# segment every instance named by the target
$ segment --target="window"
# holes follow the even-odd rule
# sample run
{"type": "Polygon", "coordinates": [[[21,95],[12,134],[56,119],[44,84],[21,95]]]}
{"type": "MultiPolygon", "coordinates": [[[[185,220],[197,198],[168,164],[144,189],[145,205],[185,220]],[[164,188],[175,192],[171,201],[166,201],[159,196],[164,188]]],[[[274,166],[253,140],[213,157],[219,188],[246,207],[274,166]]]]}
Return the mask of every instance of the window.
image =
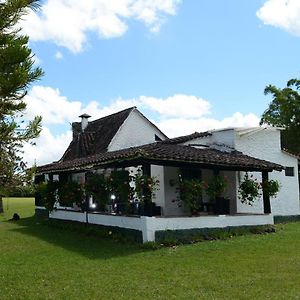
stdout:
{"type": "Polygon", "coordinates": [[[285,176],[289,176],[293,177],[294,175],[294,167],[286,167],[285,170],[285,176]]]}

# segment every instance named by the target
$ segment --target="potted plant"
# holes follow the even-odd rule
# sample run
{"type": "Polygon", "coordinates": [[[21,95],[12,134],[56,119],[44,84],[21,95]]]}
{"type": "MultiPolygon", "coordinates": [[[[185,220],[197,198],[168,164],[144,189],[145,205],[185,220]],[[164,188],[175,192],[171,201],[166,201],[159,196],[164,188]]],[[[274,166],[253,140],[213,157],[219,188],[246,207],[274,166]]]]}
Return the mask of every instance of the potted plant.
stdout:
{"type": "Polygon", "coordinates": [[[138,174],[133,178],[135,185],[135,189],[136,195],[139,200],[140,209],[140,213],[141,215],[152,216],[153,214],[153,209],[154,203],[153,205],[152,199],[157,188],[158,188],[159,182],[155,177],[153,177],[146,175],[138,174]]]}
{"type": "Polygon", "coordinates": [[[110,191],[109,186],[107,180],[103,174],[89,174],[85,185],[86,193],[87,197],[89,196],[93,196],[94,201],[96,202],[100,211],[104,212],[105,210],[106,205],[108,204],[110,195],[110,191]]]}
{"type": "Polygon", "coordinates": [[[250,174],[246,173],[243,180],[240,185],[238,191],[241,202],[249,205],[253,205],[254,200],[259,197],[261,196],[261,186],[257,179],[253,179],[253,175],[249,176],[249,175],[250,174]]]}
{"type": "Polygon", "coordinates": [[[230,210],[230,206],[229,199],[227,199],[222,196],[227,189],[228,185],[228,183],[227,178],[223,176],[218,175],[213,177],[213,179],[209,182],[205,184],[205,191],[208,196],[215,202],[215,213],[220,214],[229,214],[230,210]]]}
{"type": "Polygon", "coordinates": [[[61,206],[72,207],[74,203],[79,206],[81,206],[84,196],[83,186],[78,183],[74,181],[68,181],[70,182],[61,183],[59,184],[58,191],[59,203],[61,206]]]}
{"type": "Polygon", "coordinates": [[[180,180],[179,182],[179,186],[177,190],[179,195],[179,202],[181,201],[186,204],[189,208],[191,212],[192,215],[196,215],[199,212],[201,205],[203,186],[203,182],[197,179],[190,179],[188,180],[180,180]]]}
{"type": "Polygon", "coordinates": [[[56,181],[52,182],[47,182],[41,183],[36,186],[36,191],[39,195],[40,201],[41,199],[41,204],[49,210],[50,212],[54,210],[55,203],[57,202],[58,198],[57,194],[59,186],[59,183],[56,181]]]}
{"type": "Polygon", "coordinates": [[[268,180],[263,182],[262,185],[263,190],[266,192],[269,197],[274,198],[276,197],[280,189],[280,185],[278,181],[276,180],[268,180]]]}
{"type": "Polygon", "coordinates": [[[130,204],[131,199],[132,201],[133,195],[133,189],[130,185],[129,183],[130,179],[129,172],[127,171],[114,171],[116,172],[112,172],[108,179],[109,184],[109,188],[110,190],[112,195],[114,195],[116,202],[116,209],[117,213],[122,214],[129,214],[131,209],[130,204]]]}

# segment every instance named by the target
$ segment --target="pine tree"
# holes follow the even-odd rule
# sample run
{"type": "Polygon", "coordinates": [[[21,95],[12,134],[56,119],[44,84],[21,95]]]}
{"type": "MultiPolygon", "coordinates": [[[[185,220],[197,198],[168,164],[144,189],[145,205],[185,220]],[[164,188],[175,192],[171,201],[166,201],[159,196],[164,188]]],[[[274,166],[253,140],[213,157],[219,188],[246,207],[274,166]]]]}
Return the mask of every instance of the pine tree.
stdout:
{"type": "Polygon", "coordinates": [[[0,2],[0,213],[3,209],[1,197],[10,186],[16,185],[22,182],[26,165],[22,160],[22,147],[25,142],[32,142],[32,139],[38,136],[41,130],[41,117],[37,116],[31,121],[26,124],[22,114],[26,108],[26,104],[23,99],[27,93],[30,84],[37,80],[43,75],[43,71],[38,67],[34,67],[34,56],[31,50],[28,46],[28,36],[23,35],[18,25],[19,20],[32,9],[35,10],[39,8],[39,0],[6,0],[0,2]]]}

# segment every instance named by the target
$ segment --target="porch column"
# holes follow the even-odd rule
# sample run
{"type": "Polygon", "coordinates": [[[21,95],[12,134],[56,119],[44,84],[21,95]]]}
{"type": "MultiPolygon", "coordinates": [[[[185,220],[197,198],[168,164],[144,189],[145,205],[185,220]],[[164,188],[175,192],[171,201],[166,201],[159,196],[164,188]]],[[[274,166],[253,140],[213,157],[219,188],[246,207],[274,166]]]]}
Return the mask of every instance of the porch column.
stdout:
{"type": "MultiPolygon", "coordinates": [[[[271,212],[270,198],[268,193],[265,190],[263,186],[263,197],[264,213],[266,214],[270,214],[271,212]]],[[[263,171],[262,174],[262,182],[264,187],[264,182],[267,182],[268,180],[268,173],[267,171],[263,171]]]]}

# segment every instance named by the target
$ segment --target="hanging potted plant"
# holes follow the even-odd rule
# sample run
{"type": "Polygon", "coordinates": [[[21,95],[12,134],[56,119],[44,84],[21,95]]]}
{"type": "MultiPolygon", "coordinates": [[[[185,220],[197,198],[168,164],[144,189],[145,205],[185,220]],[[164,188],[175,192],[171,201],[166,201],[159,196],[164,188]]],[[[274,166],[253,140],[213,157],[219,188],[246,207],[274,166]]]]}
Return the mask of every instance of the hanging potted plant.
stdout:
{"type": "Polygon", "coordinates": [[[218,175],[213,177],[213,179],[209,182],[205,184],[205,190],[206,194],[210,197],[211,200],[215,202],[215,213],[220,214],[229,214],[230,210],[230,201],[222,196],[227,189],[228,185],[228,181],[226,177],[218,175]]]}
{"type": "Polygon", "coordinates": [[[239,195],[239,199],[240,197],[242,203],[252,206],[255,199],[261,196],[261,186],[259,182],[255,179],[253,179],[253,175],[249,176],[247,172],[244,177],[243,181],[240,185],[238,191],[239,195]]]}
{"type": "Polygon", "coordinates": [[[262,183],[262,185],[263,190],[264,190],[270,198],[275,198],[277,195],[280,189],[280,185],[278,181],[276,180],[269,180],[262,183]]]}

